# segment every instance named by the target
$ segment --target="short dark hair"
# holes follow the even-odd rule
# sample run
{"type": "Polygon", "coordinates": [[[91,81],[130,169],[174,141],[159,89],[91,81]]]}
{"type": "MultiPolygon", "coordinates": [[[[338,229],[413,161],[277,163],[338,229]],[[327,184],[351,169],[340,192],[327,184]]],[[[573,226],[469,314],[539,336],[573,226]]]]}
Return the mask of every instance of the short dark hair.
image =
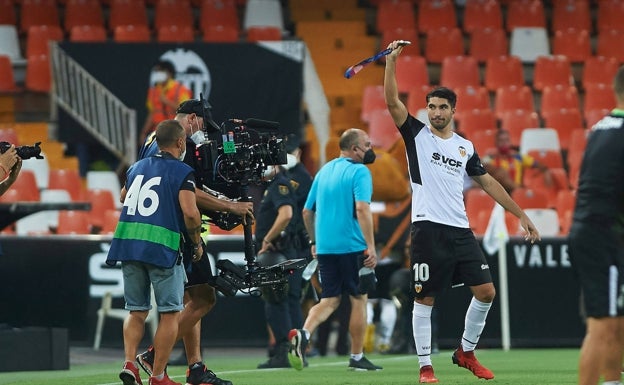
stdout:
{"type": "Polygon", "coordinates": [[[159,61],[155,64],[154,68],[159,68],[166,71],[167,72],[172,76],[173,78],[176,73],[176,71],[174,65],[169,61],[159,61]]]}
{"type": "Polygon", "coordinates": [[[427,105],[432,97],[436,97],[440,98],[447,99],[451,107],[451,108],[455,108],[456,104],[457,97],[454,91],[448,88],[444,87],[437,87],[431,91],[426,95],[426,99],[427,105]]]}
{"type": "Polygon", "coordinates": [[[157,125],[155,135],[157,144],[159,148],[168,147],[173,145],[178,139],[186,137],[186,133],[182,125],[176,120],[171,119],[162,121],[157,125]]]}

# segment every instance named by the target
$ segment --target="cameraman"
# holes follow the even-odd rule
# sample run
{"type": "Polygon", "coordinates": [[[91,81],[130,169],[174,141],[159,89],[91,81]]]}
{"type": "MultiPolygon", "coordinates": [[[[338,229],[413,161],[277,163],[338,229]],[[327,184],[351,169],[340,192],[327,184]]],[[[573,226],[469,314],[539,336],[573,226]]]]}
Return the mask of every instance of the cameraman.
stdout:
{"type": "Polygon", "coordinates": [[[4,194],[15,181],[21,169],[22,163],[21,159],[18,155],[14,145],[11,145],[11,147],[0,155],[0,196],[4,194]]]}
{"type": "MultiPolygon", "coordinates": [[[[190,261],[190,250],[185,251],[185,265],[187,269],[188,281],[185,287],[184,303],[185,307],[180,316],[178,339],[183,339],[189,368],[186,383],[190,385],[208,384],[219,385],[232,385],[230,381],[220,379],[211,371],[206,368],[202,361],[200,344],[201,338],[201,318],[209,312],[216,302],[216,295],[214,287],[210,285],[212,274],[209,261],[206,252],[199,261],[190,261]]],[[[219,128],[212,120],[209,110],[204,111],[202,101],[195,99],[190,99],[181,103],[176,110],[175,120],[179,121],[186,131],[186,152],[182,160],[196,170],[196,177],[200,172],[194,155],[197,143],[203,140],[205,123],[214,128],[219,128]],[[206,123],[202,117],[206,116],[206,123]]],[[[237,202],[215,198],[201,189],[201,182],[197,180],[196,199],[200,211],[209,210],[227,212],[234,214],[242,218],[243,224],[248,220],[253,221],[253,204],[249,202],[237,202]]],[[[151,345],[147,351],[137,356],[137,360],[143,369],[149,373],[154,355],[151,345]]],[[[143,158],[149,156],[157,150],[152,134],[146,140],[140,151],[139,158],[143,158]]]]}
{"type": "MultiPolygon", "coordinates": [[[[295,194],[290,178],[283,166],[270,166],[265,173],[265,180],[271,180],[266,189],[258,210],[255,237],[259,245],[258,256],[258,263],[263,266],[270,266],[288,260],[297,258],[297,250],[298,241],[296,228],[302,221],[295,194]]],[[[262,297],[265,302],[265,312],[266,320],[275,338],[275,346],[268,361],[258,365],[258,369],[291,367],[288,358],[288,332],[293,328],[297,328],[302,325],[303,319],[300,301],[302,284],[301,270],[297,270],[289,276],[287,284],[267,287],[262,287],[262,297]]]]}

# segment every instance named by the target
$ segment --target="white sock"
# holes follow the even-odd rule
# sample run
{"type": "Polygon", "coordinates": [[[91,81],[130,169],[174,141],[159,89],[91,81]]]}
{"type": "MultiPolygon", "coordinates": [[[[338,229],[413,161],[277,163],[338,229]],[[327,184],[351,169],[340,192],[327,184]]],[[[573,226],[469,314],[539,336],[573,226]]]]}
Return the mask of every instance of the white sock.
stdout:
{"type": "Polygon", "coordinates": [[[397,311],[396,307],[392,301],[388,299],[381,299],[380,302],[381,312],[379,325],[380,343],[388,345],[390,342],[391,338],[397,319],[397,311]]]}
{"type": "Polygon", "coordinates": [[[466,313],[465,322],[465,328],[462,337],[461,346],[462,344],[462,350],[466,352],[475,350],[475,349],[485,325],[488,312],[492,304],[479,301],[473,297],[466,313]]]}
{"type": "Polygon", "coordinates": [[[417,352],[420,367],[431,365],[431,340],[432,336],[431,327],[431,318],[432,306],[421,304],[414,302],[412,324],[413,322],[413,335],[417,352]]]}
{"type": "Polygon", "coordinates": [[[350,357],[356,361],[357,361],[361,360],[364,355],[363,353],[358,353],[360,354],[351,354],[350,357]]]}
{"type": "Polygon", "coordinates": [[[623,384],[619,381],[610,381],[606,382],[603,382],[603,385],[621,385],[623,384]]]}

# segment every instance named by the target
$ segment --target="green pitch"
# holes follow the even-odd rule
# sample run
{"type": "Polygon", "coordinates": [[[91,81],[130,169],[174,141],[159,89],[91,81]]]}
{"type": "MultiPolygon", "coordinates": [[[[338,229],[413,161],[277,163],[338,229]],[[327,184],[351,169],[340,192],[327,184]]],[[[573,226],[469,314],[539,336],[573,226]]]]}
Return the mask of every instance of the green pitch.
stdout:
{"type": "MultiPolygon", "coordinates": [[[[302,371],[291,369],[258,370],[253,368],[267,357],[255,353],[244,355],[238,353],[234,355],[224,350],[219,353],[212,351],[205,355],[212,369],[221,377],[231,380],[236,385],[292,385],[296,384],[327,385],[413,385],[418,383],[418,367],[416,355],[383,355],[373,354],[368,356],[374,363],[383,366],[384,370],[376,372],[353,372],[346,370],[348,358],[334,356],[309,358],[310,366],[302,371]]],[[[579,354],[578,349],[520,349],[507,352],[486,349],[476,351],[480,362],[492,370],[496,377],[487,383],[503,385],[561,385],[577,383],[577,363],[579,354]]],[[[30,385],[34,384],[57,385],[110,385],[121,384],[117,376],[121,365],[121,361],[113,363],[73,365],[69,371],[45,371],[0,373],[0,385],[30,385]]],[[[467,370],[451,363],[451,351],[443,351],[432,358],[436,374],[441,384],[482,384],[486,381],[477,379],[467,370]]],[[[168,371],[172,379],[183,384],[185,367],[170,367],[168,371]]],[[[147,385],[147,377],[142,375],[143,383],[147,385]]]]}

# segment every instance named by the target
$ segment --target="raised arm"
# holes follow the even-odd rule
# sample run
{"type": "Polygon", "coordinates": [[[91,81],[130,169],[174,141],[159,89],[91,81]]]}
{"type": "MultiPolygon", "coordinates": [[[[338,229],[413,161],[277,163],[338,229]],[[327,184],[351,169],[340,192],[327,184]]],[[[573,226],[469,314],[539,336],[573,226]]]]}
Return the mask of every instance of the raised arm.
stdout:
{"type": "Polygon", "coordinates": [[[386,61],[384,81],[384,92],[386,104],[395,124],[400,128],[406,120],[408,115],[408,111],[404,103],[400,100],[396,78],[396,59],[404,47],[398,45],[398,41],[394,41],[388,45],[388,48],[393,48],[392,52],[386,56],[386,61]]]}

